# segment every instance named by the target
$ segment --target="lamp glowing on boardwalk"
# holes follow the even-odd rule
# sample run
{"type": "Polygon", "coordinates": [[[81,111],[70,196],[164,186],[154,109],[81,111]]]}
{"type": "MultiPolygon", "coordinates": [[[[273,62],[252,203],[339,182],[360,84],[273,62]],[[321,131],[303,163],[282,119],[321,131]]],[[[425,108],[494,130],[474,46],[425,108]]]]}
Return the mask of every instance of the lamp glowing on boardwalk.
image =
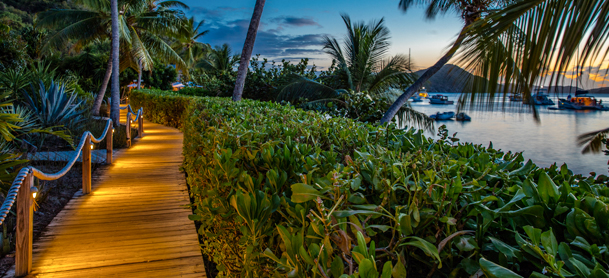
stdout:
{"type": "Polygon", "coordinates": [[[31,187],[30,190],[32,194],[33,199],[36,199],[37,194],[38,190],[36,187],[31,187]]]}

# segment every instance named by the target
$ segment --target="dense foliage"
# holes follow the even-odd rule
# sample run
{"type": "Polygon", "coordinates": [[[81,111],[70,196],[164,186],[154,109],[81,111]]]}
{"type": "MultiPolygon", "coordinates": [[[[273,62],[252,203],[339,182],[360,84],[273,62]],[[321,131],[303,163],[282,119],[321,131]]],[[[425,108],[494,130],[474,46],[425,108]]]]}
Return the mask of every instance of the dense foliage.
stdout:
{"type": "Polygon", "coordinates": [[[373,126],[342,118],[326,118],[319,114],[267,102],[245,101],[234,103],[222,98],[190,98],[170,93],[136,92],[132,97],[133,102],[146,107],[149,115],[162,114],[173,108],[173,124],[184,128],[184,168],[187,173],[195,209],[192,219],[199,222],[204,253],[217,263],[221,277],[280,277],[286,274],[291,277],[458,277],[473,275],[495,277],[607,277],[607,245],[609,222],[609,191],[606,186],[606,177],[575,176],[566,166],[543,169],[524,161],[521,154],[501,151],[476,145],[459,143],[441,127],[438,140],[427,139],[420,131],[396,129],[394,125],[373,126]]]}

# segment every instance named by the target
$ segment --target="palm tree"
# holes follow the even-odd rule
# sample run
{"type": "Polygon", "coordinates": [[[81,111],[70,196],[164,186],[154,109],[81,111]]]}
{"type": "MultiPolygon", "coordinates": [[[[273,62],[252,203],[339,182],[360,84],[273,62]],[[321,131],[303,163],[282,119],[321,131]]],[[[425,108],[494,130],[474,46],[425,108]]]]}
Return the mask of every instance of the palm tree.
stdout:
{"type": "MultiPolygon", "coordinates": [[[[531,92],[535,85],[542,84],[559,85],[565,78],[564,74],[575,66],[593,66],[599,59],[603,61],[609,50],[606,42],[609,37],[609,2],[602,0],[532,0],[528,1],[516,1],[490,13],[482,20],[474,23],[465,31],[462,50],[458,54],[458,63],[481,78],[472,83],[472,93],[462,95],[460,108],[480,104],[489,106],[497,95],[505,95],[510,92],[522,92],[525,100],[531,97],[531,92]]],[[[586,146],[582,152],[597,152],[601,150],[601,144],[609,130],[605,129],[580,136],[579,143],[586,146]]],[[[537,114],[533,106],[532,111],[537,114]]]]}
{"type": "MultiPolygon", "coordinates": [[[[112,76],[111,91],[110,116],[113,122],[115,127],[120,126],[120,101],[119,68],[120,59],[119,54],[120,43],[119,38],[119,23],[118,4],[118,0],[111,0],[111,58],[112,62],[111,69],[112,71],[111,78],[112,76]]],[[[100,91],[96,100],[96,106],[98,98],[104,98],[98,96],[106,93],[100,91]]],[[[99,114],[99,108],[94,109],[93,114],[99,114]]]]}
{"type": "Polygon", "coordinates": [[[335,38],[325,37],[324,51],[332,57],[336,70],[333,76],[318,78],[321,80],[329,78],[338,79],[332,88],[315,81],[302,78],[298,78],[283,89],[279,100],[291,101],[295,98],[306,98],[310,100],[329,97],[338,89],[349,90],[357,92],[367,92],[373,96],[383,95],[391,88],[398,88],[414,83],[415,75],[411,70],[411,65],[409,59],[402,55],[398,55],[387,58],[387,53],[390,46],[390,34],[388,29],[384,24],[384,19],[366,24],[362,22],[353,23],[348,15],[341,15],[347,29],[347,34],[342,46],[335,38]]]}
{"type": "Polygon", "coordinates": [[[406,12],[414,5],[427,5],[426,13],[427,19],[435,19],[438,15],[450,12],[455,12],[460,13],[465,25],[450,49],[412,85],[406,89],[404,93],[396,100],[381,119],[381,123],[387,123],[391,121],[403,105],[407,103],[409,98],[413,96],[416,92],[452,58],[461,46],[465,38],[466,32],[472,24],[487,16],[491,12],[496,9],[504,6],[508,3],[517,1],[519,0],[400,0],[399,8],[406,12]]]}
{"type": "MultiPolygon", "coordinates": [[[[117,0],[117,6],[121,6],[118,21],[119,39],[120,63],[116,64],[116,70],[120,71],[130,67],[139,71],[152,69],[153,63],[152,57],[156,57],[166,62],[175,64],[180,68],[186,68],[185,63],[177,53],[165,42],[164,37],[177,37],[186,19],[182,11],[168,8],[175,6],[183,7],[185,5],[177,1],[166,1],[160,2],[149,0],[117,0]]],[[[56,47],[64,45],[69,41],[76,41],[77,46],[85,45],[93,41],[111,38],[112,11],[110,7],[115,3],[108,0],[78,0],[83,9],[77,10],[51,10],[41,13],[39,22],[40,26],[59,27],[59,31],[49,38],[47,47],[56,47]]],[[[93,109],[94,114],[98,114],[106,89],[113,67],[109,61],[107,72],[93,109]]],[[[115,57],[113,52],[110,57],[115,57]]],[[[115,41],[111,41],[113,46],[115,41]]]]}
{"type": "MultiPolygon", "coordinates": [[[[397,89],[412,84],[416,78],[416,74],[411,71],[411,65],[409,59],[402,55],[398,55],[391,57],[387,56],[390,45],[390,33],[383,19],[366,24],[362,22],[352,22],[348,15],[341,15],[347,29],[347,34],[342,44],[335,38],[325,37],[324,51],[332,57],[334,73],[329,76],[325,76],[312,80],[302,77],[296,77],[283,88],[278,96],[277,101],[285,101],[294,102],[300,99],[306,99],[311,103],[328,102],[337,101],[341,94],[348,94],[350,90],[354,95],[365,91],[368,98],[377,100],[386,99],[393,101],[398,97],[395,93],[397,89]],[[332,84],[323,84],[324,81],[332,84]],[[327,82],[331,78],[333,82],[327,82]]],[[[429,129],[433,127],[432,121],[426,116],[406,106],[399,109],[400,118],[419,126],[429,129]]]]}
{"type": "Polygon", "coordinates": [[[239,61],[241,54],[232,55],[232,49],[227,43],[221,46],[217,46],[209,51],[204,59],[202,59],[194,66],[204,69],[206,72],[215,74],[220,73],[225,73],[233,71],[233,69],[239,61]]]}
{"type": "Polygon", "coordinates": [[[194,17],[190,17],[185,23],[182,36],[179,37],[173,45],[174,50],[181,54],[182,58],[186,64],[189,68],[193,66],[197,60],[203,57],[207,51],[209,51],[211,47],[207,44],[197,41],[209,32],[209,30],[200,30],[205,23],[204,19],[196,25],[194,17]]]}
{"type": "Polygon", "coordinates": [[[233,94],[233,101],[237,101],[241,100],[246,79],[247,75],[248,68],[252,53],[263,10],[266,0],[256,0],[254,11],[249,27],[244,45],[236,80],[235,88],[233,94]]]}

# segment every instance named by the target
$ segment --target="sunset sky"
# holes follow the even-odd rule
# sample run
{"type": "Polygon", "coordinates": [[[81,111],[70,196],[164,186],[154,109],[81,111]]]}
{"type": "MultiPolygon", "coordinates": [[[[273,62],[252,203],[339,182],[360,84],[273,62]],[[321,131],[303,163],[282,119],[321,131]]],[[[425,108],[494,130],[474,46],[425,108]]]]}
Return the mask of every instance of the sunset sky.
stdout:
{"type": "MultiPolygon", "coordinates": [[[[340,14],[347,13],[353,21],[368,21],[384,18],[392,36],[391,54],[408,54],[410,48],[416,69],[423,69],[432,65],[455,39],[463,24],[459,14],[442,15],[433,20],[426,20],[422,6],[405,13],[398,9],[399,0],[380,0],[374,1],[352,0],[315,0],[305,1],[283,0],[268,0],[266,4],[253,53],[279,62],[283,59],[297,61],[301,58],[309,58],[312,63],[323,69],[330,65],[331,61],[322,50],[322,39],[324,35],[341,39],[347,31],[340,14]]],[[[241,52],[255,3],[253,0],[214,1],[184,0],[191,8],[186,14],[195,17],[197,21],[206,20],[203,29],[211,31],[201,40],[214,46],[229,43],[236,54],[241,52]]],[[[584,78],[592,77],[595,81],[585,82],[584,88],[605,87],[608,80],[607,71],[584,71],[584,78]]]]}

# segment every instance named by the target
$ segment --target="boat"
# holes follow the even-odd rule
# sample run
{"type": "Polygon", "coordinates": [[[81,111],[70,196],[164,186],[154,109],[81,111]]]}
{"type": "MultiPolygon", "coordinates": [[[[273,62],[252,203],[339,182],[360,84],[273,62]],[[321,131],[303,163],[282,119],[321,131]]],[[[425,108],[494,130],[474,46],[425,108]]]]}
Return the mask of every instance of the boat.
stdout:
{"type": "Polygon", "coordinates": [[[442,112],[444,113],[436,112],[438,113],[428,116],[431,118],[437,121],[442,120],[449,120],[455,117],[455,113],[453,112],[442,112]]]}
{"type": "Polygon", "coordinates": [[[462,112],[461,112],[456,115],[456,120],[459,121],[471,121],[471,117],[466,114],[462,112]]]}
{"type": "Polygon", "coordinates": [[[430,102],[430,104],[436,104],[449,105],[454,104],[454,101],[452,101],[448,100],[448,97],[443,95],[434,95],[429,98],[430,102]]]}
{"type": "Polygon", "coordinates": [[[559,99],[558,106],[559,109],[580,110],[601,110],[605,111],[609,109],[608,107],[602,105],[602,101],[597,100],[594,96],[587,96],[588,91],[579,90],[575,92],[575,97],[568,96],[567,99],[559,99]]]}
{"type": "Polygon", "coordinates": [[[409,99],[413,102],[422,102],[423,100],[424,99],[428,97],[428,94],[425,88],[426,87],[422,87],[422,88],[418,90],[416,94],[409,99]]]}
{"type": "Polygon", "coordinates": [[[522,102],[523,100],[522,95],[518,94],[513,94],[509,96],[510,101],[515,102],[522,102]]]}
{"type": "Polygon", "coordinates": [[[552,105],[556,104],[548,97],[547,89],[541,87],[531,96],[531,100],[532,100],[534,105],[552,105]]]}

